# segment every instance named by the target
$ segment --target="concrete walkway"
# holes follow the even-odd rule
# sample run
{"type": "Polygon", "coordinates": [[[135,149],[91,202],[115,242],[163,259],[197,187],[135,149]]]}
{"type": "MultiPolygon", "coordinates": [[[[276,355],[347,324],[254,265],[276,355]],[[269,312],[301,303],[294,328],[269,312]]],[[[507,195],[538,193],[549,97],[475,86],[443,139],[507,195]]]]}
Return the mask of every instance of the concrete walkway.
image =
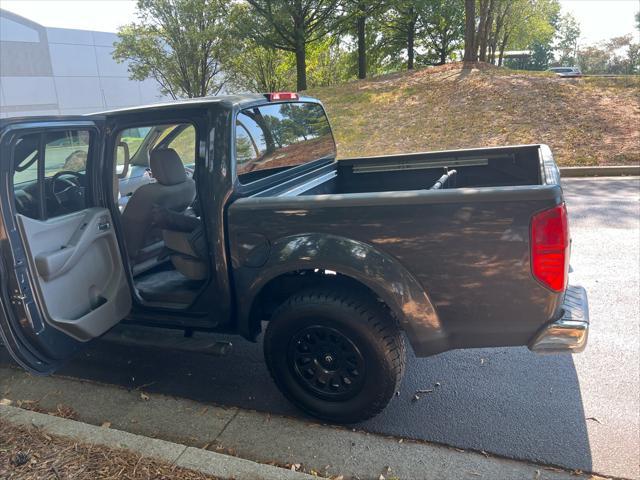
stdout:
{"type": "Polygon", "coordinates": [[[320,476],[365,479],[391,478],[421,480],[440,479],[554,479],[597,478],[548,467],[494,457],[482,453],[376,435],[279,416],[234,408],[226,408],[160,395],[150,395],[142,389],[128,391],[118,387],[58,377],[33,377],[15,368],[1,367],[0,372],[0,397],[15,407],[0,406],[0,415],[18,423],[35,422],[52,433],[108,446],[123,446],[140,454],[158,457],[184,467],[225,478],[245,479],[301,479],[309,476],[294,476],[294,472],[263,464],[298,464],[307,472],[316,471],[320,476]],[[17,405],[34,406],[43,411],[54,411],[61,405],[71,408],[79,422],[17,409],[17,405]],[[108,421],[112,428],[98,427],[108,421]]]}

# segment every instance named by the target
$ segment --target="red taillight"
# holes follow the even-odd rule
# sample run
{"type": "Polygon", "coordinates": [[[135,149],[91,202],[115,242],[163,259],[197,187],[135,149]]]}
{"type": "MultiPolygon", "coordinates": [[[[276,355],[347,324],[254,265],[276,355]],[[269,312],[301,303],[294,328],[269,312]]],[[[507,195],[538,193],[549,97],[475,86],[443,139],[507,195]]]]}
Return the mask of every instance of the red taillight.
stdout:
{"type": "Polygon", "coordinates": [[[266,94],[267,99],[270,101],[297,100],[299,99],[299,95],[294,92],[274,92],[266,94]]]}
{"type": "Polygon", "coordinates": [[[531,222],[531,264],[534,277],[551,289],[558,292],[564,290],[567,284],[570,250],[570,243],[566,207],[564,203],[551,209],[536,213],[531,222]]]}

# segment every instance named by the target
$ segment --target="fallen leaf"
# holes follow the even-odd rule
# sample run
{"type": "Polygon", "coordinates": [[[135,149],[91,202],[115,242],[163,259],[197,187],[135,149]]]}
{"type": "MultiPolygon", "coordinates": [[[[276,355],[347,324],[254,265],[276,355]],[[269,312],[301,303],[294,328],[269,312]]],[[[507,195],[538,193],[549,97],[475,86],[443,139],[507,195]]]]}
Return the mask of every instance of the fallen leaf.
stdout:
{"type": "Polygon", "coordinates": [[[150,400],[150,397],[146,394],[143,392],[141,392],[140,395],[140,399],[144,401],[146,401],[150,400]]]}
{"type": "Polygon", "coordinates": [[[106,428],[110,428],[111,426],[111,422],[106,421],[101,424],[101,427],[106,428]]]}
{"type": "Polygon", "coordinates": [[[587,417],[586,420],[589,420],[597,422],[598,424],[602,424],[602,422],[596,417],[587,417]]]}
{"type": "Polygon", "coordinates": [[[7,398],[3,398],[1,399],[0,400],[0,405],[5,406],[9,406],[12,404],[12,400],[11,400],[7,398]]]}

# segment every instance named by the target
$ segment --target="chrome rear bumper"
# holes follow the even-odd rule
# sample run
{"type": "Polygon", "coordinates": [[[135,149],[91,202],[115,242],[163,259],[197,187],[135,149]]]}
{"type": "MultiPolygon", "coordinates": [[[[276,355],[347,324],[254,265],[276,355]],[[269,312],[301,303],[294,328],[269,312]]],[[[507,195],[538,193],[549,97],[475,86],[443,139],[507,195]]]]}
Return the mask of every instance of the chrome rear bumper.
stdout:
{"type": "Polygon", "coordinates": [[[577,353],[583,351],[587,344],[589,325],[589,318],[587,294],[584,288],[579,286],[569,286],[566,291],[563,306],[563,314],[561,318],[543,327],[530,342],[529,349],[537,353],[560,353],[564,352],[577,353]]]}

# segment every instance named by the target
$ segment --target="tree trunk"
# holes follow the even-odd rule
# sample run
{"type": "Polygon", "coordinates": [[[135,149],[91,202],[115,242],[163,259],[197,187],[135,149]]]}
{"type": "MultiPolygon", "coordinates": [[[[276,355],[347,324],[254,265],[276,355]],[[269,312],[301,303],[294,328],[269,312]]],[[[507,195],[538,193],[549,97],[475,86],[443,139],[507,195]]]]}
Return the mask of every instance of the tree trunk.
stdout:
{"type": "Polygon", "coordinates": [[[408,14],[409,20],[407,24],[407,47],[408,59],[407,66],[408,70],[414,70],[415,53],[415,37],[416,23],[417,21],[414,17],[414,9],[412,5],[409,9],[408,14]]]}
{"type": "Polygon", "coordinates": [[[295,51],[296,63],[297,85],[297,91],[303,91],[307,89],[306,60],[306,44],[304,30],[304,26],[296,27],[295,36],[295,51]]]}
{"type": "Polygon", "coordinates": [[[358,58],[358,79],[365,79],[367,75],[366,41],[366,15],[364,11],[365,6],[360,1],[359,7],[359,11],[357,19],[357,36],[358,58]]]}
{"type": "Polygon", "coordinates": [[[498,66],[502,66],[503,62],[504,53],[508,40],[509,34],[505,33],[500,46],[499,59],[498,66]]]}
{"type": "Polygon", "coordinates": [[[489,36],[493,26],[494,6],[494,0],[488,0],[488,4],[483,26],[480,43],[479,61],[486,62],[487,58],[487,51],[489,36]]]}
{"type": "Polygon", "coordinates": [[[477,61],[477,52],[475,44],[475,0],[465,0],[465,28],[464,51],[463,61],[467,62],[472,62],[477,61]]]}
{"type": "Polygon", "coordinates": [[[482,47],[482,45],[485,41],[484,36],[487,17],[488,8],[489,4],[489,0],[480,0],[479,7],[480,7],[479,16],[479,20],[475,36],[475,44],[477,59],[480,59],[482,47]]]}
{"type": "Polygon", "coordinates": [[[306,53],[304,43],[302,47],[298,46],[297,45],[295,54],[296,58],[297,91],[303,91],[307,89],[306,61],[306,53]]]}
{"type": "Polygon", "coordinates": [[[407,35],[407,43],[408,59],[407,66],[408,70],[414,69],[415,49],[415,29],[413,23],[408,30],[407,35]]]}
{"type": "Polygon", "coordinates": [[[447,57],[447,52],[446,48],[442,48],[440,51],[440,60],[439,65],[443,65],[446,63],[447,57]]]}
{"type": "Polygon", "coordinates": [[[496,24],[495,32],[493,33],[489,42],[489,61],[493,64],[495,64],[497,45],[498,40],[500,37],[502,28],[502,24],[501,17],[497,17],[496,24]]]}

